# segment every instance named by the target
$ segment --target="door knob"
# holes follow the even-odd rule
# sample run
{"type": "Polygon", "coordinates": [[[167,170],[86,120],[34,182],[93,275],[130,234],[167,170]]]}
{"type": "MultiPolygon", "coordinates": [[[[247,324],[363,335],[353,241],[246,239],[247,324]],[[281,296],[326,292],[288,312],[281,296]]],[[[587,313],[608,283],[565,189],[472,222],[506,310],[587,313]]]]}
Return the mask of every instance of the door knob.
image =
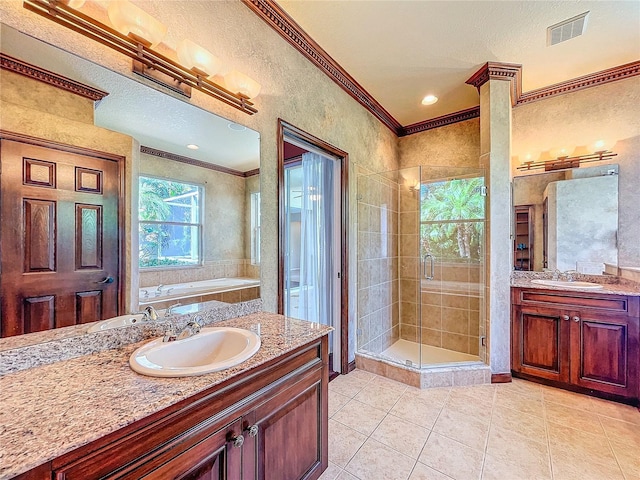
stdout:
{"type": "Polygon", "coordinates": [[[580,321],[580,317],[578,316],[574,316],[573,319],[574,322],[578,322],[580,321]]]}
{"type": "Polygon", "coordinates": [[[110,284],[114,282],[114,278],[110,276],[108,276],[103,279],[103,280],[95,282],[97,284],[110,284]]]}
{"type": "Polygon", "coordinates": [[[246,431],[250,437],[256,437],[258,433],[259,429],[258,425],[253,424],[255,425],[250,426],[245,429],[245,433],[246,431]]]}
{"type": "Polygon", "coordinates": [[[564,315],[562,316],[563,320],[568,321],[570,319],[569,315],[564,315]]]}
{"type": "Polygon", "coordinates": [[[244,443],[244,436],[241,434],[240,434],[230,439],[234,447],[241,447],[244,443]]]}

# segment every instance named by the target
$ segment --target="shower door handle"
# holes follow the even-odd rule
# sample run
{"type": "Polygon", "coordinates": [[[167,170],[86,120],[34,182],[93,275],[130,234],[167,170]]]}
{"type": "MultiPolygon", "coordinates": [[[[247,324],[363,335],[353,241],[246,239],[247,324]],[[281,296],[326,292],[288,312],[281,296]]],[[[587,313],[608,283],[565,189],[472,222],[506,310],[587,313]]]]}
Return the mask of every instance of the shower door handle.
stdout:
{"type": "Polygon", "coordinates": [[[434,276],[435,268],[435,263],[433,255],[429,254],[428,254],[423,257],[423,275],[426,280],[433,280],[435,275],[434,276]],[[430,263],[430,271],[429,276],[427,273],[427,259],[430,263]]]}

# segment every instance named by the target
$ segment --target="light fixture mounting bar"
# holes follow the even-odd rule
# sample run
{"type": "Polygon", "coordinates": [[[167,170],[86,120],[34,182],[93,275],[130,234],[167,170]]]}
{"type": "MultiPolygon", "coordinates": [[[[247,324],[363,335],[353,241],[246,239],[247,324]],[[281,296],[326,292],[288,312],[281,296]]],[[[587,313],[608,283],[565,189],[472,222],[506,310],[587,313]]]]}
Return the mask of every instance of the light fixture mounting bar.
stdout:
{"type": "Polygon", "coordinates": [[[544,168],[545,171],[550,171],[563,170],[573,168],[578,168],[581,164],[605,160],[618,155],[610,151],[600,151],[590,154],[570,157],[568,156],[559,157],[555,159],[543,161],[528,161],[517,167],[517,170],[526,171],[544,168]]]}
{"type": "Polygon", "coordinates": [[[234,93],[186,68],[162,54],[156,52],[151,48],[72,8],[57,0],[24,0],[23,6],[27,9],[94,40],[122,54],[127,56],[151,69],[156,70],[170,76],[178,82],[200,91],[250,115],[258,112],[249,99],[238,93],[234,93]]]}

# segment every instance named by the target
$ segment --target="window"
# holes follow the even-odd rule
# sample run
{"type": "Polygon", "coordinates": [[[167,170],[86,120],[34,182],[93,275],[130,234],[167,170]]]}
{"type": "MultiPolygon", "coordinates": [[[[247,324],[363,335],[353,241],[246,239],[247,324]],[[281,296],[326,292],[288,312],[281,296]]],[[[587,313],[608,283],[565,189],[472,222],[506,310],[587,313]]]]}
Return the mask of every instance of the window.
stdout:
{"type": "Polygon", "coordinates": [[[433,254],[447,262],[480,262],[483,257],[483,245],[485,206],[485,198],[482,193],[484,179],[480,177],[454,179],[429,183],[421,185],[421,201],[420,218],[421,222],[420,255],[433,254]]]}
{"type": "Polygon", "coordinates": [[[202,212],[202,187],[178,181],[140,176],[139,182],[139,266],[143,268],[201,264],[202,212]]]}
{"type": "Polygon", "coordinates": [[[251,193],[251,263],[254,265],[260,265],[260,192],[251,193]]]}

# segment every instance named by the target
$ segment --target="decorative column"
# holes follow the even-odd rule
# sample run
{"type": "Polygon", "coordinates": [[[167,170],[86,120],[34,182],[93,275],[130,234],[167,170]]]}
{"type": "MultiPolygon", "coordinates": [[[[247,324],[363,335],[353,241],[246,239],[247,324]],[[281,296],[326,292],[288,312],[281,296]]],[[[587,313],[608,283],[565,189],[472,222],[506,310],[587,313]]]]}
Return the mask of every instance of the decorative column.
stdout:
{"type": "Polygon", "coordinates": [[[486,269],[485,288],[485,332],[487,343],[484,361],[490,365],[492,373],[492,381],[510,381],[510,278],[512,266],[511,217],[510,159],[511,155],[511,110],[519,95],[521,65],[488,62],[466,82],[478,88],[480,96],[480,166],[485,169],[486,178],[485,183],[488,187],[485,260],[486,269]]]}

